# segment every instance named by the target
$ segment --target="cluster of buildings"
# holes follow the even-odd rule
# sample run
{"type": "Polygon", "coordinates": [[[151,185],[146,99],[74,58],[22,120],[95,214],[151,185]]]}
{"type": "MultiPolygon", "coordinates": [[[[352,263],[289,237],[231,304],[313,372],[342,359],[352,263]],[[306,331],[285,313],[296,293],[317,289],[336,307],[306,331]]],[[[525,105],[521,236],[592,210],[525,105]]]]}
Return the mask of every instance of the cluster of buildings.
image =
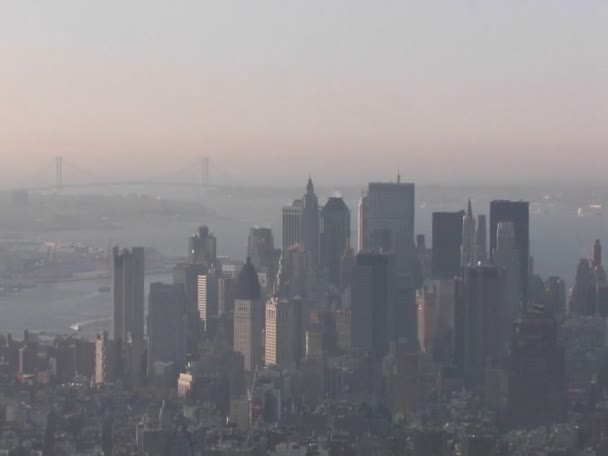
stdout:
{"type": "Polygon", "coordinates": [[[601,454],[608,439],[608,417],[604,391],[608,384],[608,341],[604,308],[606,282],[598,240],[591,260],[581,260],[569,304],[564,281],[556,276],[545,280],[534,274],[529,245],[529,204],[521,201],[492,201],[487,215],[474,215],[471,200],[462,211],[432,213],[432,247],[415,231],[415,185],[397,182],[370,183],[358,206],[356,247],[351,240],[351,211],[341,196],[332,196],[321,206],[310,178],[303,196],[282,209],[282,248],[277,248],[270,228],[251,227],[245,262],[239,263],[218,256],[218,238],[204,225],[188,241],[188,259],[174,267],[172,283],[151,283],[145,313],[144,248],[113,250],[113,332],[99,334],[93,342],[67,337],[44,342],[26,333],[23,341],[3,338],[0,355],[4,391],[0,397],[0,423],[20,438],[30,435],[23,454],[36,454],[38,447],[57,455],[62,447],[78,448],[79,454],[218,455],[360,454],[498,456],[529,454],[601,454]],[[44,434],[36,441],[31,413],[23,411],[22,402],[45,411],[44,434]],[[70,415],[76,413],[83,418],[80,432],[68,433],[70,415]],[[43,391],[53,399],[46,402],[39,400],[43,391]],[[26,401],[14,401],[18,391],[26,401]]]}

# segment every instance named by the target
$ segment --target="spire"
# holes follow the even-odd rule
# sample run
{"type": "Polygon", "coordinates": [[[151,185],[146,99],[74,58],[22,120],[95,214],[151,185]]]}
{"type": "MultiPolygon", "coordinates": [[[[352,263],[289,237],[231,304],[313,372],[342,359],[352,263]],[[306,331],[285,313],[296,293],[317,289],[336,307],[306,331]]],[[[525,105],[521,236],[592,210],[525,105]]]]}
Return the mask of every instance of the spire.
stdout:
{"type": "Polygon", "coordinates": [[[308,194],[314,193],[314,186],[311,177],[309,173],[309,178],[307,183],[306,190],[308,194]]]}
{"type": "Polygon", "coordinates": [[[400,171],[398,168],[397,179],[397,183],[400,184],[401,182],[401,178],[400,171]]]}
{"type": "Polygon", "coordinates": [[[472,205],[470,197],[468,200],[467,211],[467,217],[472,218],[473,216],[472,205]]]}

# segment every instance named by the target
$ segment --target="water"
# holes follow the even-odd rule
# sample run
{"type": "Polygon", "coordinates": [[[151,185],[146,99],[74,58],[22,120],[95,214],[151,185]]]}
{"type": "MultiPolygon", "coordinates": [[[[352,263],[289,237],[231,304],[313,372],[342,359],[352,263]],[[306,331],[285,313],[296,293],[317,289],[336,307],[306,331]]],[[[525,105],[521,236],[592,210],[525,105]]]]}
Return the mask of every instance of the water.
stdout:
{"type": "MultiPolygon", "coordinates": [[[[55,283],[44,283],[30,289],[25,289],[20,292],[10,293],[0,296],[0,333],[10,332],[14,335],[20,337],[24,330],[54,334],[68,334],[73,332],[71,325],[87,323],[82,333],[89,336],[97,330],[107,328],[112,315],[112,292],[98,292],[99,287],[111,285],[109,280],[87,280],[55,283]]],[[[146,290],[150,289],[148,284],[155,281],[167,281],[171,279],[170,274],[154,274],[146,276],[146,290]]]]}

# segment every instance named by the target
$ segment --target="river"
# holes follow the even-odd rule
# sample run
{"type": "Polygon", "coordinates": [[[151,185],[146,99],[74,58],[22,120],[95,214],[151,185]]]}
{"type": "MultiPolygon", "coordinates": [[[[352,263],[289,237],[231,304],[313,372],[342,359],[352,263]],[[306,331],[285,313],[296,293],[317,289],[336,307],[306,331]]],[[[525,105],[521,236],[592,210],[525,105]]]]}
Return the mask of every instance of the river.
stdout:
{"type": "MultiPolygon", "coordinates": [[[[111,281],[106,279],[99,280],[62,282],[56,283],[43,283],[34,288],[4,294],[0,296],[0,333],[11,333],[19,339],[25,329],[36,332],[45,332],[51,334],[68,334],[74,332],[71,326],[78,325],[83,326],[82,335],[91,336],[97,331],[110,328],[110,322],[112,315],[112,292],[99,292],[97,288],[111,285],[111,281]]],[[[151,282],[172,280],[169,273],[146,275],[146,293],[151,282]]]]}

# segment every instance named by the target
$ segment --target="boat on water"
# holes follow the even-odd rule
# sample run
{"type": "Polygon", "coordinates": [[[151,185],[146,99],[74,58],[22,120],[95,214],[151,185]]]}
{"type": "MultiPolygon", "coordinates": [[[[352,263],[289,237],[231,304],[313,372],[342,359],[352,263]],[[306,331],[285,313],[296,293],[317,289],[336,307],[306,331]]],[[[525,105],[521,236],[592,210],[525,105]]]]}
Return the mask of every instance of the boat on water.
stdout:
{"type": "Polygon", "coordinates": [[[103,287],[99,287],[98,290],[99,293],[106,293],[111,291],[111,287],[109,286],[101,286],[103,287]]]}

